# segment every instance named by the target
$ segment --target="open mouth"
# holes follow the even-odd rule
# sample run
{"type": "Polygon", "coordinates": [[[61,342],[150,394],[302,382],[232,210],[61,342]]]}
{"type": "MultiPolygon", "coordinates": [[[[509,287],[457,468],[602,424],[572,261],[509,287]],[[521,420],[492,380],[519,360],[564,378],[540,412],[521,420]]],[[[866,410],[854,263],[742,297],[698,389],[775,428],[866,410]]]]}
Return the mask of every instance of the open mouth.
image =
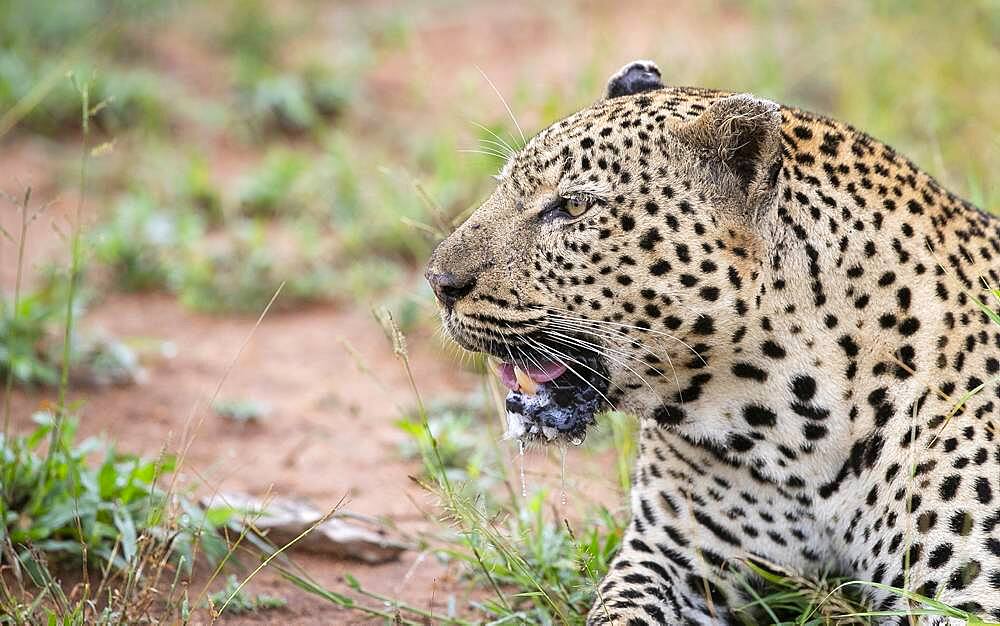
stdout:
{"type": "Polygon", "coordinates": [[[495,369],[503,384],[510,390],[506,398],[507,422],[506,437],[527,441],[552,442],[563,439],[575,445],[582,443],[588,427],[595,423],[595,415],[604,403],[607,380],[605,369],[600,362],[574,362],[569,365],[554,361],[537,360],[530,364],[499,363],[495,369]]]}

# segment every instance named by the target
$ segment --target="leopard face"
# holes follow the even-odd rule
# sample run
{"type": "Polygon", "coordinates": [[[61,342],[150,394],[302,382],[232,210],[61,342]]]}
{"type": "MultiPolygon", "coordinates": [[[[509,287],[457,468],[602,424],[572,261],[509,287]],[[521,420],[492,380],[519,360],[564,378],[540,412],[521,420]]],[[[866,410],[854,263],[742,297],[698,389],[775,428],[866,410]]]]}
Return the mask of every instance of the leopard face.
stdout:
{"type": "MultiPolygon", "coordinates": [[[[752,222],[773,204],[781,161],[779,131],[781,116],[776,104],[744,95],[734,96],[697,90],[635,89],[650,72],[634,67],[609,85],[610,97],[547,128],[528,142],[502,169],[495,191],[432,255],[427,274],[439,298],[443,323],[449,335],[464,348],[487,353],[530,374],[562,372],[552,385],[566,396],[582,397],[596,409],[613,407],[669,419],[670,403],[663,403],[664,387],[679,406],[686,390],[704,380],[705,353],[722,351],[737,324],[730,312],[752,300],[760,255],[760,233],[752,222]]],[[[577,438],[593,419],[593,410],[585,411],[557,430],[577,438]]]]}

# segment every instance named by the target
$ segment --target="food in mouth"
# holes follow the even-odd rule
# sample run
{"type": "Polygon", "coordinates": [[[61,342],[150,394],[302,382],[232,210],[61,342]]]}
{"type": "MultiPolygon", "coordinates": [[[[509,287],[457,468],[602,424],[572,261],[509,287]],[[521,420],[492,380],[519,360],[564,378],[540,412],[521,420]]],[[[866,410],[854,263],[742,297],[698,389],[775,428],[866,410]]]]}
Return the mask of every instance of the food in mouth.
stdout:
{"type": "Polygon", "coordinates": [[[561,438],[575,444],[582,443],[588,427],[595,422],[595,415],[603,398],[600,381],[604,379],[597,366],[580,364],[571,370],[561,363],[549,361],[520,366],[507,362],[500,363],[496,369],[502,383],[510,390],[506,398],[507,424],[506,438],[527,441],[534,440],[552,442],[561,438]]]}

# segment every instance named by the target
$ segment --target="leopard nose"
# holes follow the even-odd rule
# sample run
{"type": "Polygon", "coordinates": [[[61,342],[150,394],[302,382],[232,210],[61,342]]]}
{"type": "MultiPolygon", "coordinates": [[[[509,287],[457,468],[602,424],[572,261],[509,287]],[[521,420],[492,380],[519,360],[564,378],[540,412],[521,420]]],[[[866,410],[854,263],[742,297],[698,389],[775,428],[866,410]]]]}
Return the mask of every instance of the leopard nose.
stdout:
{"type": "Polygon", "coordinates": [[[470,293],[476,285],[476,280],[472,277],[462,278],[450,272],[436,273],[428,271],[426,277],[436,296],[443,306],[449,309],[453,308],[456,302],[470,293]]]}

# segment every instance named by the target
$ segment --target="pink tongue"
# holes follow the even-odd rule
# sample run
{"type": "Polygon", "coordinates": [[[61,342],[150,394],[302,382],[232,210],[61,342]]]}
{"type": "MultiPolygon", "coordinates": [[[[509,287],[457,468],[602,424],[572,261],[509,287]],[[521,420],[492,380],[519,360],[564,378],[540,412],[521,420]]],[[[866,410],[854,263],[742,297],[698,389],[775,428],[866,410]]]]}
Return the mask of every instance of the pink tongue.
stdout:
{"type": "MultiPolygon", "coordinates": [[[[551,381],[560,376],[566,371],[566,367],[559,363],[553,362],[549,362],[538,366],[533,365],[524,367],[525,372],[535,383],[543,383],[551,381]]],[[[519,385],[516,378],[513,364],[504,362],[499,366],[498,371],[502,383],[508,388],[517,392],[519,385]]]]}
{"type": "Polygon", "coordinates": [[[512,391],[516,391],[519,387],[514,371],[514,367],[512,364],[504,362],[499,366],[498,371],[502,384],[512,391]]]}
{"type": "Polygon", "coordinates": [[[541,365],[540,367],[532,366],[525,368],[525,372],[535,383],[544,383],[552,380],[560,376],[566,371],[566,367],[560,363],[550,362],[541,365]]]}

